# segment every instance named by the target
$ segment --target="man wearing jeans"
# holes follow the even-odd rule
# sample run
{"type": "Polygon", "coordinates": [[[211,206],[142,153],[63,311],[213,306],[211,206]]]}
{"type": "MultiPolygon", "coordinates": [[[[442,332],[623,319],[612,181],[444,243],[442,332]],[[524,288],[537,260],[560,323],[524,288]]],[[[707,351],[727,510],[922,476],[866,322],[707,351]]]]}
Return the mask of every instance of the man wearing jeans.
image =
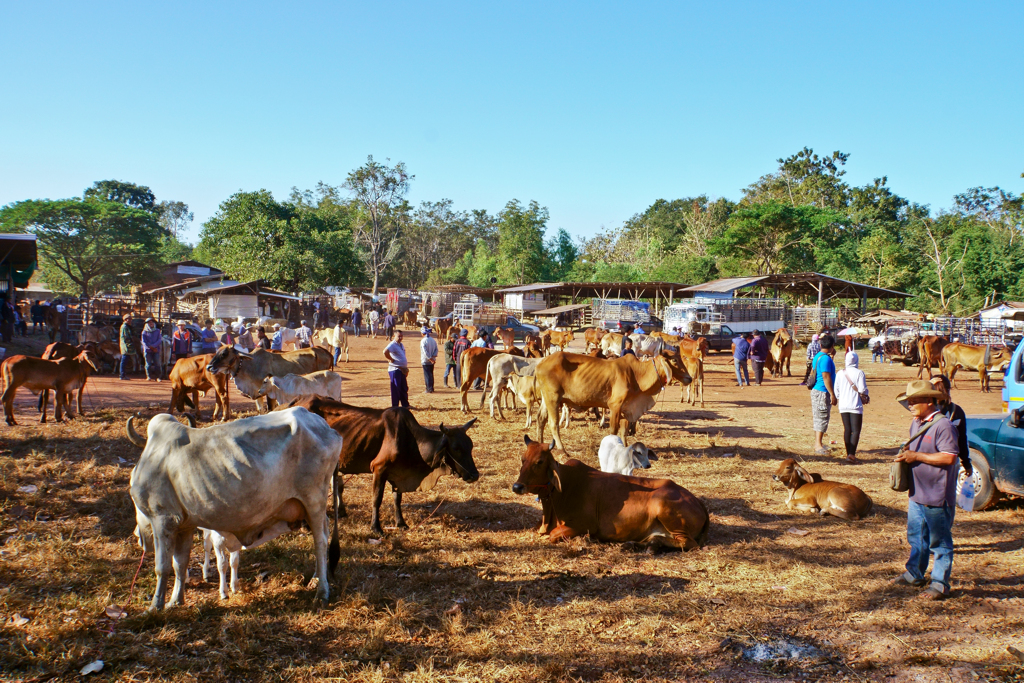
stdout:
{"type": "Polygon", "coordinates": [[[918,597],[925,600],[942,600],[949,596],[951,571],[954,551],[951,528],[954,519],[957,476],[958,433],[955,427],[939,409],[937,401],[945,397],[926,380],[916,380],[908,383],[906,392],[896,399],[907,403],[913,417],[909,436],[917,435],[925,426],[931,425],[928,430],[908,443],[907,449],[897,455],[896,460],[910,464],[912,474],[909,491],[907,537],[911,549],[905,572],[891,582],[896,585],[921,587],[930,584],[918,597]],[[930,554],[935,556],[930,578],[925,576],[930,554]]]}
{"type": "Polygon", "coordinates": [[[408,389],[407,376],[409,371],[405,349],[402,343],[403,335],[400,330],[395,330],[392,341],[384,348],[383,355],[389,361],[388,369],[390,380],[392,407],[402,406],[409,409],[408,389]]]}
{"type": "Polygon", "coordinates": [[[732,340],[732,345],[735,371],[738,385],[741,387],[750,385],[747,363],[750,349],[750,345],[749,341],[750,335],[749,334],[740,335],[732,340]]]}
{"type": "Polygon", "coordinates": [[[421,365],[423,370],[425,386],[425,393],[429,394],[434,392],[434,369],[438,353],[438,347],[436,342],[431,336],[431,330],[427,327],[423,327],[421,331],[422,337],[420,344],[421,365]]]}
{"type": "Polygon", "coordinates": [[[768,358],[769,350],[769,345],[766,339],[759,330],[755,330],[753,334],[753,339],[748,353],[753,367],[756,385],[761,386],[763,379],[763,375],[764,367],[768,358]]]}

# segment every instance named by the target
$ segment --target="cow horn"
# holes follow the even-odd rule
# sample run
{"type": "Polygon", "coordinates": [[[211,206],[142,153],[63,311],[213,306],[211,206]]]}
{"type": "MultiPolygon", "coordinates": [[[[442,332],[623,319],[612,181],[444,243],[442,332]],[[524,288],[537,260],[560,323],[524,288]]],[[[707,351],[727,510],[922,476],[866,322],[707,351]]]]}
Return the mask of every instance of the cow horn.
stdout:
{"type": "Polygon", "coordinates": [[[190,427],[193,429],[197,428],[197,423],[196,418],[191,412],[185,412],[187,413],[182,413],[182,417],[188,421],[190,427]]]}
{"type": "Polygon", "coordinates": [[[477,420],[476,416],[472,418],[460,428],[464,431],[465,431],[472,427],[477,420]]]}
{"type": "Polygon", "coordinates": [[[524,442],[527,446],[528,445],[533,442],[532,441],[528,435],[524,435],[524,442]]]}
{"type": "Polygon", "coordinates": [[[146,440],[142,438],[134,428],[133,421],[135,416],[132,416],[127,419],[126,430],[127,437],[132,444],[140,448],[145,448],[146,444],[146,440]]]}

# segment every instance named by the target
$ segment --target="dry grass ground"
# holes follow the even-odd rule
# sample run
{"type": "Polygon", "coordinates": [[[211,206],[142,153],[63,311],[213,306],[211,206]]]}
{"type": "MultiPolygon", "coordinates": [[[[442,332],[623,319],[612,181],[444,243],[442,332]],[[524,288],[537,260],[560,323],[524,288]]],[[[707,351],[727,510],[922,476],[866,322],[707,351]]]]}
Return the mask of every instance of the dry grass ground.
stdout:
{"type": "MultiPolygon", "coordinates": [[[[481,479],[474,486],[444,477],[434,491],[405,496],[409,531],[390,530],[379,544],[369,541],[369,477],[353,477],[345,486],[350,517],[343,521],[343,552],[329,608],[317,610],[301,578],[312,562],[310,537],[296,533],[241,555],[241,593],[221,602],[215,584],[199,581],[202,549],[197,538],[187,605],[150,618],[142,614],[155,581],[148,557],[129,604],[129,587],[140,558],[127,482],[139,452],[124,437],[125,409],[97,411],[69,424],[39,426],[21,407],[22,426],[0,430],[0,680],[72,679],[85,664],[101,658],[106,666],[92,678],[123,680],[561,681],[792,680],[1002,680],[1022,677],[1022,668],[1005,648],[1024,648],[1024,591],[1019,582],[1023,553],[1024,507],[1011,500],[988,512],[957,513],[953,599],[926,604],[886,585],[906,561],[905,496],[887,490],[887,457],[906,429],[906,415],[892,399],[913,371],[865,364],[873,397],[867,411],[861,465],[810,455],[808,396],[795,377],[740,391],[731,385],[724,357],[715,357],[710,368],[706,410],[680,406],[677,386],[642,424],[639,437],[662,456],[649,474],[672,478],[703,498],[713,516],[709,545],[700,551],[650,556],[583,539],[555,546],[535,534],[540,504],[511,492],[522,451],[522,412],[503,424],[483,414],[472,432],[481,479]],[[779,460],[793,454],[827,477],[858,484],[875,500],[874,515],[858,524],[788,512],[783,491],[769,482],[779,460]],[[742,653],[782,640],[817,648],[798,660],[769,654],[757,662],[742,653]],[[106,616],[109,605],[126,606],[127,619],[106,616]]],[[[358,404],[387,405],[386,375],[379,356],[383,341],[356,340],[352,363],[344,367],[346,399],[358,404]]],[[[426,397],[414,368],[412,399],[421,423],[465,422],[451,389],[426,397]]],[[[579,418],[564,434],[572,455],[594,464],[602,431],[579,418]]],[[[998,410],[998,393],[982,397],[975,378],[956,396],[971,413],[998,410]]],[[[123,385],[145,405],[150,393],[169,389],[137,382],[123,385]]],[[[387,496],[383,516],[386,527],[393,518],[387,496]]],[[[831,438],[842,441],[837,415],[831,438]]]]}

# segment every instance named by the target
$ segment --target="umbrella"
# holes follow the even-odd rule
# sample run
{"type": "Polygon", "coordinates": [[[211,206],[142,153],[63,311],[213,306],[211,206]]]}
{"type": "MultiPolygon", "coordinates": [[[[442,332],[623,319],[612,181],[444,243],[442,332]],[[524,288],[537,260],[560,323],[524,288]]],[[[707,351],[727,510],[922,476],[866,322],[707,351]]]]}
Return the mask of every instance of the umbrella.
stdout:
{"type": "Polygon", "coordinates": [[[836,334],[836,336],[857,336],[866,333],[859,328],[854,327],[850,327],[839,331],[836,334]]]}

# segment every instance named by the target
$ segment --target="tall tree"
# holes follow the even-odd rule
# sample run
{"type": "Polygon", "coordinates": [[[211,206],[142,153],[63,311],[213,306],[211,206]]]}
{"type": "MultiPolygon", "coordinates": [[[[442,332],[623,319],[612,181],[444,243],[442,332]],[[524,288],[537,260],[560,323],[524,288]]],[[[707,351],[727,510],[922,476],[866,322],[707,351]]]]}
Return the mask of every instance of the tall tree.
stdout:
{"type": "Polygon", "coordinates": [[[408,221],[409,205],[405,198],[414,176],[409,174],[404,164],[400,162],[392,166],[376,162],[371,155],[366,164],[350,172],[344,185],[352,194],[360,211],[353,226],[356,242],[362,247],[365,266],[372,281],[372,294],[377,295],[382,273],[397,256],[399,251],[398,241],[404,227],[408,221]]]}
{"type": "Polygon", "coordinates": [[[992,228],[1006,233],[1010,246],[1024,234],[1024,198],[1003,190],[997,186],[989,188],[979,187],[972,188],[954,197],[955,207],[962,215],[974,217],[992,228]]]}
{"type": "Polygon", "coordinates": [[[545,248],[546,254],[544,271],[543,276],[546,281],[566,281],[572,271],[579,256],[579,251],[571,236],[564,228],[560,228],[555,235],[547,244],[545,248]]]}
{"type": "Polygon", "coordinates": [[[351,228],[351,212],[347,205],[335,204],[331,197],[319,197],[316,205],[277,202],[268,190],[254,192],[239,192],[221,204],[217,213],[205,223],[195,250],[196,257],[224,270],[231,275],[245,281],[265,279],[273,286],[291,291],[312,289],[329,285],[360,284],[358,261],[353,248],[351,228]]]}
{"type": "Polygon", "coordinates": [[[89,199],[28,200],[11,204],[0,210],[0,231],[7,232],[26,230],[35,234],[42,268],[48,284],[60,290],[79,293],[83,297],[92,296],[98,289],[124,283],[117,276],[128,272],[130,282],[140,282],[152,276],[160,259],[160,239],[163,234],[153,213],[115,201],[109,201],[87,193],[89,199]]]}
{"type": "Polygon", "coordinates": [[[186,203],[179,201],[162,201],[156,207],[160,224],[166,232],[176,240],[180,240],[193,220],[194,214],[186,203]]]}
{"type": "Polygon", "coordinates": [[[84,198],[121,203],[129,207],[149,212],[156,212],[155,196],[149,187],[128,182],[113,180],[96,181],[96,182],[84,192],[84,198]]]}
{"type": "Polygon", "coordinates": [[[538,281],[543,274],[544,262],[544,250],[543,237],[549,215],[547,209],[533,200],[525,207],[516,199],[508,202],[505,207],[498,215],[498,231],[497,278],[502,284],[522,284],[538,281]]]}
{"type": "Polygon", "coordinates": [[[800,151],[788,157],[778,159],[779,169],[775,172],[764,176],[744,190],[744,203],[754,204],[772,201],[786,203],[791,206],[812,205],[819,208],[840,210],[846,207],[849,200],[849,187],[842,179],[846,172],[843,168],[850,155],[836,150],[830,156],[819,157],[812,149],[805,147],[800,151]]]}

